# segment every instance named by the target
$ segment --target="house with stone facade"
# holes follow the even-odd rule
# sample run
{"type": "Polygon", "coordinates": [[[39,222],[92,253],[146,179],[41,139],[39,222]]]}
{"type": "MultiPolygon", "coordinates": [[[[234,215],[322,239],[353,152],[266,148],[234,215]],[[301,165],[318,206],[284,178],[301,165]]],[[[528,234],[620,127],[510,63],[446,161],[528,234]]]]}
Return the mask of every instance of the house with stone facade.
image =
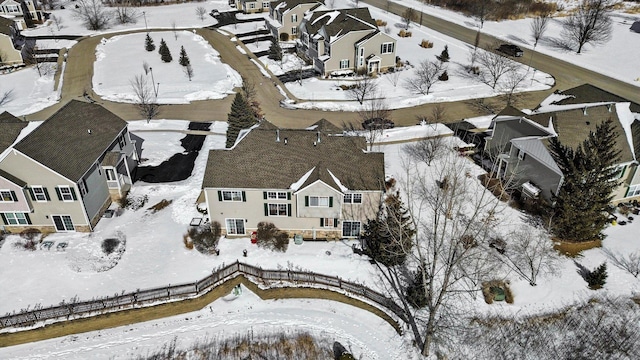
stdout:
{"type": "MultiPolygon", "coordinates": [[[[128,131],[126,122],[100,105],[74,100],[64,106],[35,129],[0,153],[0,227],[11,232],[19,232],[27,228],[35,228],[45,232],[92,231],[112,201],[122,196],[129,189],[139,158],[137,148],[128,131]]],[[[4,125],[0,120],[0,134],[4,125]]]]}
{"type": "Polygon", "coordinates": [[[225,235],[229,237],[244,237],[256,230],[259,222],[269,222],[292,236],[298,234],[308,239],[325,239],[358,238],[363,228],[363,223],[377,214],[384,188],[384,153],[368,152],[364,137],[344,136],[340,130],[323,119],[308,129],[280,129],[265,121],[247,131],[241,132],[235,145],[229,149],[210,150],[202,186],[210,221],[219,223],[225,235]]]}
{"type": "Polygon", "coordinates": [[[298,51],[313,62],[314,68],[324,76],[341,75],[352,73],[361,73],[374,74],[395,66],[396,62],[396,40],[390,36],[380,31],[367,8],[352,8],[348,9],[314,11],[308,12],[299,27],[298,51]]]}

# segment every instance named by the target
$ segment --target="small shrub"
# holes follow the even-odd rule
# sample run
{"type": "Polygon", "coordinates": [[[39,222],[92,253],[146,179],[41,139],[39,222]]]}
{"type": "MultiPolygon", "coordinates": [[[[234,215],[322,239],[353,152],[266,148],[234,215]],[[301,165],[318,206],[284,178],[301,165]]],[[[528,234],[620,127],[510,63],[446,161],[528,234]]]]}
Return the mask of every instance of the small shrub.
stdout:
{"type": "Polygon", "coordinates": [[[42,236],[42,234],[40,230],[35,228],[27,228],[20,233],[20,236],[24,239],[32,241],[36,241],[39,242],[42,236]]]}
{"type": "Polygon", "coordinates": [[[287,33],[281,33],[280,36],[280,41],[288,41],[289,39],[289,34],[287,33]]]}
{"type": "Polygon", "coordinates": [[[121,208],[132,210],[137,210],[145,206],[148,201],[148,195],[140,196],[132,196],[126,195],[119,199],[119,204],[121,208]]]}
{"type": "Polygon", "coordinates": [[[362,76],[367,74],[367,69],[363,67],[362,68],[358,68],[356,72],[356,74],[362,76]]]}
{"type": "Polygon", "coordinates": [[[108,238],[103,240],[101,247],[102,247],[102,251],[107,255],[111,254],[117,247],[120,243],[120,240],[115,238],[108,238]]]}
{"type": "Polygon", "coordinates": [[[585,275],[585,280],[587,281],[589,289],[596,290],[602,288],[605,284],[608,276],[607,272],[606,263],[602,263],[602,264],[592,271],[588,271],[585,275]]]}
{"type": "Polygon", "coordinates": [[[193,242],[189,236],[189,234],[185,234],[183,237],[183,242],[186,248],[190,250],[191,250],[195,247],[194,246],[193,242]]]}
{"type": "Polygon", "coordinates": [[[439,81],[448,81],[449,79],[449,77],[447,71],[445,70],[438,78],[439,81]]]}
{"type": "Polygon", "coordinates": [[[346,91],[352,89],[354,89],[358,86],[354,84],[352,85],[344,85],[344,84],[339,86],[342,90],[346,91]]]}
{"type": "Polygon", "coordinates": [[[281,252],[286,252],[288,245],[289,241],[288,234],[279,230],[273,223],[263,222],[259,222],[257,230],[257,242],[258,246],[281,252]]]}
{"type": "Polygon", "coordinates": [[[431,42],[425,39],[423,39],[420,44],[421,47],[426,48],[433,48],[434,45],[433,42],[431,42]]]}
{"type": "Polygon", "coordinates": [[[161,210],[165,208],[172,203],[172,200],[168,200],[164,199],[158,203],[149,208],[148,209],[148,210],[152,210],[152,213],[154,213],[161,210]]]}
{"type": "Polygon", "coordinates": [[[221,235],[221,225],[217,222],[215,222],[211,227],[207,225],[191,228],[185,236],[188,238],[191,245],[190,249],[194,247],[201,253],[206,254],[211,254],[216,253],[217,246],[221,235]]]}
{"type": "Polygon", "coordinates": [[[382,26],[386,26],[387,24],[387,22],[380,19],[376,19],[376,24],[378,27],[382,26]]]}
{"type": "Polygon", "coordinates": [[[398,36],[405,38],[406,37],[410,37],[412,36],[412,32],[402,29],[398,34],[398,36]]]}
{"type": "Polygon", "coordinates": [[[480,73],[480,68],[477,66],[467,66],[466,68],[467,72],[475,75],[479,75],[480,73]]]}

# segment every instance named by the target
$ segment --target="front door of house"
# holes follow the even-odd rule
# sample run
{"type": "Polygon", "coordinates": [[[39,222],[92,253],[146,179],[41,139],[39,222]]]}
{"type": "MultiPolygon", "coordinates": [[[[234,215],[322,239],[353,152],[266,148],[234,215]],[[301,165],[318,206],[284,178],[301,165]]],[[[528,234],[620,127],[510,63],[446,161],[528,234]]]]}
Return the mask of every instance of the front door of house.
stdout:
{"type": "Polygon", "coordinates": [[[75,231],[75,230],[71,217],[67,215],[52,215],[52,218],[55,225],[57,231],[62,232],[66,232],[75,231]]]}
{"type": "Polygon", "coordinates": [[[369,61],[369,66],[368,73],[377,73],[379,69],[379,62],[377,61],[371,61],[370,63],[369,61]]]}

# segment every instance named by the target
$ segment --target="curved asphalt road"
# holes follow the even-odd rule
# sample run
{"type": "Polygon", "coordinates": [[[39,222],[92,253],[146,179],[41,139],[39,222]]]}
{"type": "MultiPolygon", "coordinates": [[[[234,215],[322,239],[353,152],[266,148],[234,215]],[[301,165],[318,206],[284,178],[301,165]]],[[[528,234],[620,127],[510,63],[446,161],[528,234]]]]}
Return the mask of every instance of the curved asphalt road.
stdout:
{"type": "MultiPolygon", "coordinates": [[[[266,118],[278,126],[296,128],[305,127],[322,118],[326,119],[337,125],[360,121],[356,113],[348,112],[334,112],[318,110],[291,110],[280,107],[279,102],[284,98],[275,85],[279,84],[284,88],[277,78],[267,79],[250,59],[254,55],[249,52],[242,54],[235,47],[241,43],[231,42],[228,37],[215,30],[205,29],[196,29],[197,33],[204,37],[220,54],[222,61],[233,66],[236,71],[256,85],[257,96],[266,118]]],[[[95,62],[95,48],[101,38],[124,34],[118,33],[84,38],[71,48],[68,52],[60,103],[28,116],[28,120],[43,120],[50,116],[62,106],[72,99],[82,98],[85,91],[99,103],[125,120],[141,119],[134,105],[118,103],[102,100],[92,90],[93,63],[95,62]]],[[[608,77],[540,53],[534,53],[532,67],[553,75],[556,79],[556,88],[565,89],[585,83],[590,83],[630,100],[640,103],[640,90],[636,87],[608,77]]],[[[221,100],[194,101],[190,104],[162,105],[158,118],[175,119],[182,119],[194,121],[226,121],[233,95],[221,100]]],[[[477,31],[429,15],[424,13],[422,23],[435,30],[465,42],[473,44],[477,31]]],[[[488,111],[477,106],[477,101],[467,100],[445,103],[446,114],[443,122],[458,121],[463,118],[487,114],[488,111]]],[[[425,104],[416,107],[393,110],[392,119],[399,125],[408,125],[416,123],[416,115],[430,114],[436,104],[425,104]]],[[[519,98],[518,107],[533,108],[554,89],[544,91],[525,93],[519,98]]],[[[499,110],[504,106],[504,101],[499,98],[485,99],[485,103],[499,110]]],[[[400,15],[407,7],[392,2],[389,11],[400,15]]],[[[365,0],[370,4],[383,9],[386,5],[386,0],[365,0]]],[[[481,45],[496,41],[491,36],[482,34],[481,45]]],[[[529,56],[525,57],[522,61],[529,61],[529,56]]]]}

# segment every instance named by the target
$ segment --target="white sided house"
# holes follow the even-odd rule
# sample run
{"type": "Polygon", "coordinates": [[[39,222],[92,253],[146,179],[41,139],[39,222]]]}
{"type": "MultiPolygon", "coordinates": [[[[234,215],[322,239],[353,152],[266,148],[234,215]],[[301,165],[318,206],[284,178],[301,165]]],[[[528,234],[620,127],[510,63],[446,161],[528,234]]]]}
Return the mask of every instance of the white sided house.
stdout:
{"type": "Polygon", "coordinates": [[[299,27],[304,17],[309,11],[324,10],[328,10],[322,2],[309,0],[277,0],[270,3],[269,17],[266,20],[267,27],[271,32],[272,36],[277,40],[282,41],[287,41],[299,38],[299,27]]]}
{"type": "Polygon", "coordinates": [[[64,106],[30,133],[3,151],[0,157],[0,215],[2,228],[11,232],[19,232],[27,228],[35,228],[45,232],[92,231],[112,200],[123,195],[132,184],[132,173],[137,167],[139,155],[127,129],[127,123],[99,105],[73,100],[64,106]]]}
{"type": "Polygon", "coordinates": [[[203,189],[211,223],[218,222],[227,237],[244,237],[256,230],[259,222],[269,222],[290,235],[301,235],[307,239],[327,239],[356,238],[360,236],[365,221],[374,217],[379,208],[384,188],[384,154],[366,151],[365,139],[361,137],[343,136],[340,129],[322,120],[305,130],[279,129],[265,121],[240,135],[235,145],[230,149],[214,150],[210,151],[203,183],[203,189]]]}
{"type": "Polygon", "coordinates": [[[299,27],[298,51],[312,61],[316,70],[324,76],[341,75],[359,73],[374,74],[395,66],[396,62],[396,40],[390,36],[380,31],[367,8],[314,11],[308,12],[299,27]]]}

